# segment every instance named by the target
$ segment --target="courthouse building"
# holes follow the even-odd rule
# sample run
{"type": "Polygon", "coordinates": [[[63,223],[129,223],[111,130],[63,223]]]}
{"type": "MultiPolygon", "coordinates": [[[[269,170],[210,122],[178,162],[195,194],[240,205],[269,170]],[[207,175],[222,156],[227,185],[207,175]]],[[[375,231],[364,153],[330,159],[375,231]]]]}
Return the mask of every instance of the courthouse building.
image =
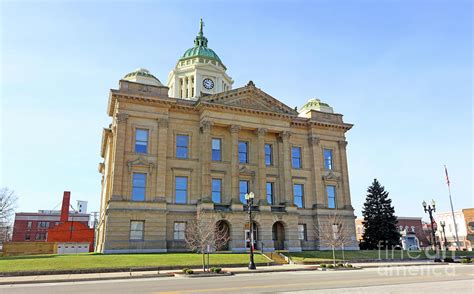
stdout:
{"type": "Polygon", "coordinates": [[[119,82],[119,88],[110,90],[107,112],[113,122],[103,130],[101,149],[102,162],[98,165],[102,178],[101,208],[96,251],[105,253],[186,251],[185,236],[186,225],[195,218],[197,210],[203,209],[220,218],[217,225],[228,228],[230,240],[226,249],[238,252],[248,249],[249,225],[244,203],[244,195],[251,191],[255,193],[254,222],[256,247],[268,250],[285,249],[292,251],[311,250],[325,248],[315,231],[326,216],[336,213],[342,216],[353,238],[345,248],[358,249],[355,237],[354,214],[350,196],[345,134],[353,125],[344,122],[341,114],[335,113],[331,107],[317,99],[311,99],[297,111],[261,90],[251,81],[244,86],[235,88],[224,63],[210,47],[201,27],[193,47],[185,51],[168,77],[167,87],[148,70],[140,68],[124,76],[119,82]]]}

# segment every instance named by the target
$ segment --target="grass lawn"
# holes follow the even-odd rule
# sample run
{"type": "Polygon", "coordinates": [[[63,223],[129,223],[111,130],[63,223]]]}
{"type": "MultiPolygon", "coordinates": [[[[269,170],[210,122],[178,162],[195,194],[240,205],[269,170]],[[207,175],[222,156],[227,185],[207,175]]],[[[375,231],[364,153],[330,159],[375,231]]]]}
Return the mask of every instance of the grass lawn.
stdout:
{"type": "MultiPolygon", "coordinates": [[[[384,251],[370,250],[364,250],[354,251],[346,250],[344,253],[345,260],[357,260],[382,259],[419,259],[434,258],[434,251],[402,251],[404,250],[384,251]]],[[[296,263],[311,262],[318,262],[332,260],[332,250],[323,250],[321,251],[307,251],[296,253],[290,253],[291,257],[296,263]]],[[[456,251],[456,256],[472,255],[471,252],[461,251],[456,251]]],[[[337,260],[342,260],[342,251],[337,249],[335,255],[337,260]]],[[[447,252],[446,257],[451,257],[454,252],[447,252]]]]}
{"type": "MultiPolygon", "coordinates": [[[[155,267],[164,266],[173,266],[192,267],[201,265],[202,257],[200,254],[190,253],[164,253],[160,254],[88,254],[66,255],[44,255],[22,256],[0,257],[0,272],[32,271],[41,270],[66,270],[81,269],[104,268],[143,267],[151,266],[155,267]]],[[[244,265],[248,264],[249,258],[248,254],[230,254],[210,254],[210,260],[211,266],[214,264],[240,264],[244,265]]],[[[256,253],[255,258],[255,263],[268,262],[268,259],[256,253]]]]}

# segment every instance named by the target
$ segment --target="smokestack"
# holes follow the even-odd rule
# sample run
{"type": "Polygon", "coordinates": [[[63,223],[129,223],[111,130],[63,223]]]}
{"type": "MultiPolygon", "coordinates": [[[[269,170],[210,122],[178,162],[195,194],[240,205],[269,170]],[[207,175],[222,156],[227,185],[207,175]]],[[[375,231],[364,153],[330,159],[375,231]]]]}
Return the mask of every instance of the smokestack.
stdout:
{"type": "Polygon", "coordinates": [[[68,191],[64,191],[62,205],[60,221],[62,223],[64,223],[68,221],[69,214],[70,198],[70,192],[68,191]]]}

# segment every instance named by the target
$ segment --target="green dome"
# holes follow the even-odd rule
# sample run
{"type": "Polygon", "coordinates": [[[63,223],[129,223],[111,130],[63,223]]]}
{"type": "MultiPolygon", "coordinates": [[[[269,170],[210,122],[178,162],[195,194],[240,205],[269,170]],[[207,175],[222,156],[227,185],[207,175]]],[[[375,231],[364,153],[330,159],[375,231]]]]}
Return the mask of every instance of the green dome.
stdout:
{"type": "Polygon", "coordinates": [[[200,25],[200,30],[194,41],[194,47],[187,49],[180,59],[180,61],[196,57],[201,57],[219,62],[225,69],[225,67],[218,55],[210,48],[207,48],[208,40],[203,34],[203,26],[204,24],[201,18],[200,25]]]}
{"type": "Polygon", "coordinates": [[[194,57],[202,57],[218,61],[218,62],[222,63],[222,62],[216,53],[211,49],[207,47],[201,46],[196,46],[186,50],[182,57],[179,59],[182,60],[194,57]]]}

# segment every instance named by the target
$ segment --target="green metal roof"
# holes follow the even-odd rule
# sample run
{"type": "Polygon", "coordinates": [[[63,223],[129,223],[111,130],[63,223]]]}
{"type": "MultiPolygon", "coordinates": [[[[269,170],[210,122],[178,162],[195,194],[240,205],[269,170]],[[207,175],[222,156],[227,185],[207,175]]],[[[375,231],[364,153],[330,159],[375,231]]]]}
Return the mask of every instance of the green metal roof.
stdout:
{"type": "Polygon", "coordinates": [[[180,59],[180,61],[183,60],[196,57],[202,57],[208,59],[214,60],[218,62],[225,67],[218,55],[210,48],[207,48],[208,40],[203,34],[203,28],[204,24],[201,18],[200,25],[200,30],[194,41],[194,47],[187,49],[180,59]]]}
{"type": "Polygon", "coordinates": [[[313,110],[328,112],[332,112],[333,111],[331,106],[328,104],[323,102],[319,99],[310,99],[299,111],[300,113],[304,111],[313,110]]]}

